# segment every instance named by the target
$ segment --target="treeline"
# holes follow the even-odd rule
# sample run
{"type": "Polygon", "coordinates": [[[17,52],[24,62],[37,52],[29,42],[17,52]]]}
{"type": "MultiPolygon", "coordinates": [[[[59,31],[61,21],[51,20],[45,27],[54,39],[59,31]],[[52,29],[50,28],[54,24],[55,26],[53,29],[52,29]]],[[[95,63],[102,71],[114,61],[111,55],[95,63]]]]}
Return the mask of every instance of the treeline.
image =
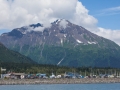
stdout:
{"type": "MultiPolygon", "coordinates": [[[[53,73],[56,75],[61,74],[65,74],[65,72],[68,72],[77,73],[85,76],[86,74],[87,76],[92,74],[92,75],[107,74],[118,74],[120,73],[120,69],[118,68],[113,68],[107,67],[103,68],[93,67],[81,67],[77,68],[73,67],[67,67],[63,66],[49,65],[35,64],[31,64],[25,63],[27,64],[23,63],[25,64],[21,63],[0,63],[0,67],[5,68],[6,68],[7,71],[6,72],[2,72],[3,73],[14,72],[19,73],[34,74],[40,73],[44,73],[48,75],[52,75],[50,74],[53,73]]],[[[0,72],[1,73],[1,70],[0,72]]]]}

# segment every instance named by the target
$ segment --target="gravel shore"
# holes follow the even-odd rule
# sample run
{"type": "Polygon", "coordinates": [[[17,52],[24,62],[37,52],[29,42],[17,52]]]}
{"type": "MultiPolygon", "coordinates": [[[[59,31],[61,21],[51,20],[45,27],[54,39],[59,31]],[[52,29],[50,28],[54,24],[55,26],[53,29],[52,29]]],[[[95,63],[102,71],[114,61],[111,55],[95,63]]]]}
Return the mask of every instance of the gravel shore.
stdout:
{"type": "Polygon", "coordinates": [[[2,80],[1,78],[0,82],[0,85],[23,85],[38,84],[84,84],[99,83],[120,83],[120,78],[84,78],[82,79],[27,79],[13,80],[15,79],[9,80],[2,80]]]}

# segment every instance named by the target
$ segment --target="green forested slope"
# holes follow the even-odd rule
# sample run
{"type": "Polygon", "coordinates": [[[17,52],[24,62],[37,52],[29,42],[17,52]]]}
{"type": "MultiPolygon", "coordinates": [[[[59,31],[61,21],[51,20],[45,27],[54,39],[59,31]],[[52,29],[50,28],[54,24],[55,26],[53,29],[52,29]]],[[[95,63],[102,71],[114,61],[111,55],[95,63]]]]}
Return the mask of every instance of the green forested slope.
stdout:
{"type": "MultiPolygon", "coordinates": [[[[45,45],[43,49],[43,46],[39,47],[40,46],[32,47],[31,47],[27,45],[28,46],[23,46],[23,48],[20,53],[21,53],[29,57],[36,62],[42,64],[49,64],[62,66],[79,67],[85,66],[102,67],[120,67],[119,64],[120,66],[120,50],[113,48],[100,48],[96,45],[83,45],[79,46],[81,45],[74,47],[76,48],[70,48],[73,47],[69,45],[57,46],[49,46],[45,45]],[[28,50],[29,48],[29,52],[28,50]]],[[[19,47],[18,46],[14,48],[14,50],[19,51],[19,47]]]]}
{"type": "Polygon", "coordinates": [[[4,45],[0,43],[0,62],[8,62],[21,63],[34,63],[31,59],[25,56],[20,54],[17,52],[7,49],[4,45]]]}

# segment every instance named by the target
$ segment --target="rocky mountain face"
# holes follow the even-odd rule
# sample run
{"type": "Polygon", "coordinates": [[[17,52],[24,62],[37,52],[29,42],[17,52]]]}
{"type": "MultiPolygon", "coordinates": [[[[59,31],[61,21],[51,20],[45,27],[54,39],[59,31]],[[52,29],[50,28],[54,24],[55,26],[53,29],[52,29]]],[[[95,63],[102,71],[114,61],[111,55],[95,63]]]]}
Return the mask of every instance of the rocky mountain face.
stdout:
{"type": "Polygon", "coordinates": [[[4,45],[0,43],[0,63],[24,63],[22,64],[27,63],[29,64],[34,63],[34,64],[36,63],[29,58],[25,56],[20,54],[20,53],[7,49],[4,45]]]}
{"type": "Polygon", "coordinates": [[[49,25],[49,27],[46,27],[40,23],[22,27],[20,28],[13,29],[12,31],[7,33],[3,33],[0,37],[0,42],[1,42],[7,47],[12,50],[14,50],[20,52],[20,53],[29,57],[38,63],[43,64],[50,64],[66,66],[78,67],[83,66],[88,66],[107,67],[120,67],[120,47],[112,41],[109,40],[102,37],[98,36],[94,34],[82,27],[71,23],[71,22],[68,21],[63,19],[59,19],[49,25]]]}

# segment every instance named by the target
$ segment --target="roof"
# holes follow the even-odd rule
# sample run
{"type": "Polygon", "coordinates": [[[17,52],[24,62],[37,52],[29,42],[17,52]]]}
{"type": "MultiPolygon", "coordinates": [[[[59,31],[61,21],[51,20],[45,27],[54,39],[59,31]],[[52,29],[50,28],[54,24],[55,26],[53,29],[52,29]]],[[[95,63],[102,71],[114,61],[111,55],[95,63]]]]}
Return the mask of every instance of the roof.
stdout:
{"type": "Polygon", "coordinates": [[[25,75],[25,73],[11,73],[14,75],[25,75]]]}

